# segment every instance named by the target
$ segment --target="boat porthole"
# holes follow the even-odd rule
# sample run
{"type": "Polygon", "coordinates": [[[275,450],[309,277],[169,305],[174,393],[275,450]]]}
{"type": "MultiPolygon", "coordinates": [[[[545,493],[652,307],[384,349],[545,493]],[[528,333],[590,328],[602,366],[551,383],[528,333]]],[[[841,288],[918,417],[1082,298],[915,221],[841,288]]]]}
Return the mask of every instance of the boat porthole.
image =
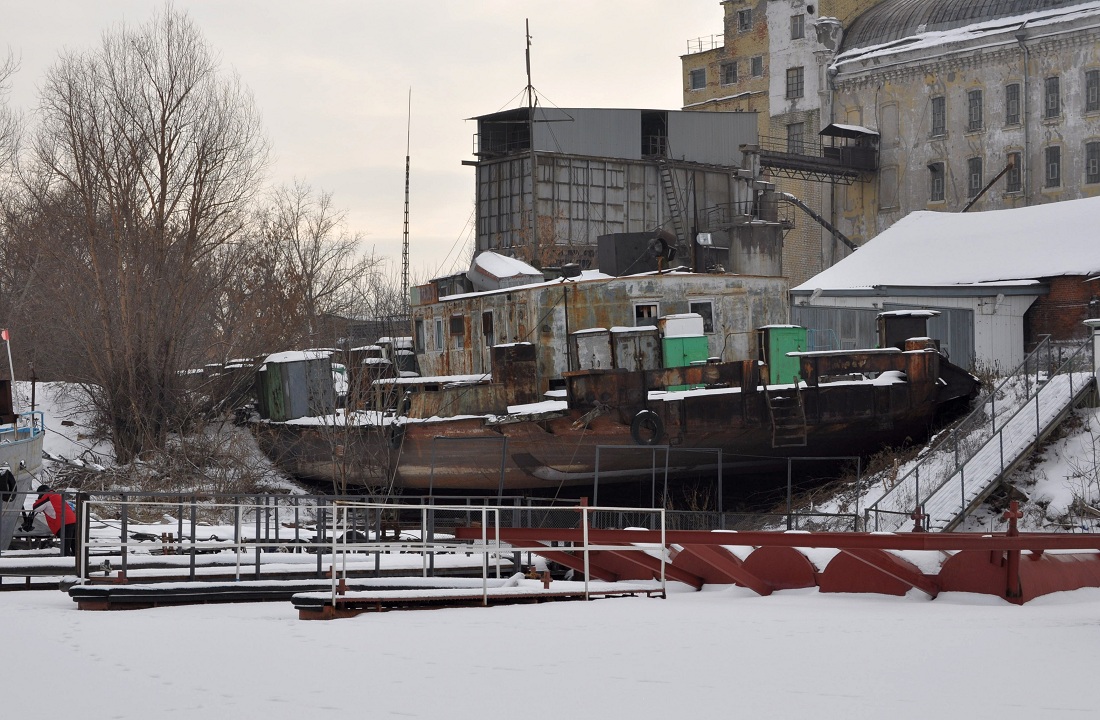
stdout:
{"type": "Polygon", "coordinates": [[[650,410],[643,410],[635,415],[631,425],[631,437],[637,445],[656,445],[664,434],[663,422],[660,417],[654,412],[650,410]]]}

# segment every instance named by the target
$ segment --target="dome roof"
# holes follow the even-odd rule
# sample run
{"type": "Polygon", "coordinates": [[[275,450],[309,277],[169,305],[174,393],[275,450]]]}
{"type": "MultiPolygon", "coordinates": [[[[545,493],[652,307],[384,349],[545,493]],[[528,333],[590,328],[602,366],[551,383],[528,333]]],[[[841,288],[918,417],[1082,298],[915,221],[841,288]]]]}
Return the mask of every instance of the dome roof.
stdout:
{"type": "Polygon", "coordinates": [[[841,51],[886,43],[927,31],[941,31],[989,20],[1047,10],[1052,10],[1082,4],[1091,0],[886,0],[860,15],[845,32],[841,51]]]}

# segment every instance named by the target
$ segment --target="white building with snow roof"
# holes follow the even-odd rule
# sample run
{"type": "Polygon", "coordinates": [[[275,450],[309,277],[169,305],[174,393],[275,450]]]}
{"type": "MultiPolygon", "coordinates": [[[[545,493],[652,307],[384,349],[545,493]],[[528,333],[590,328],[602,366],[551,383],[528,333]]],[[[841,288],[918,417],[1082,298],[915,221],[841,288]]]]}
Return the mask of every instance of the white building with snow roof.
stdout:
{"type": "Polygon", "coordinates": [[[906,216],[844,260],[792,289],[792,321],[811,329],[818,347],[858,347],[874,341],[874,316],[885,309],[930,308],[942,313],[930,323],[930,335],[939,340],[954,362],[963,366],[1012,368],[1044,334],[1059,342],[1087,337],[1083,319],[1100,316],[1100,197],[1022,208],[963,214],[919,211],[906,216]]]}

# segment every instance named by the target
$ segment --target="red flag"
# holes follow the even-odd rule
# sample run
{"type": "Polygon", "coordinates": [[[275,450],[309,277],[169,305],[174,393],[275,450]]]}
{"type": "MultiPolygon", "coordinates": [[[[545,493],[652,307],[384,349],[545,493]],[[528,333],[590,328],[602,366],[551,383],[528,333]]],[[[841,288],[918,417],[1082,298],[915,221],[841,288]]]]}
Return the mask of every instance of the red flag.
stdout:
{"type": "Polygon", "coordinates": [[[9,341],[10,337],[8,329],[2,329],[0,332],[0,339],[5,341],[9,341]]]}

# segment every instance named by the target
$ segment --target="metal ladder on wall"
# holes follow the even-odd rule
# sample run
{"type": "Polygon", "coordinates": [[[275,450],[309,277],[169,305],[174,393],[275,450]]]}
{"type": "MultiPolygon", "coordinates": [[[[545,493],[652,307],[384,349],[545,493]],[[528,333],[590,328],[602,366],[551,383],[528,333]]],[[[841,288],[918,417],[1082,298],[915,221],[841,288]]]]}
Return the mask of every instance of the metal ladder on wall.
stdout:
{"type": "Polygon", "coordinates": [[[685,242],[687,235],[681,201],[675,183],[675,179],[667,158],[662,157],[657,160],[660,171],[662,187],[664,191],[667,205],[675,234],[679,243],[685,242]]]}
{"type": "Polygon", "coordinates": [[[791,390],[770,390],[765,384],[764,389],[772,425],[772,448],[791,447],[805,447],[807,443],[807,433],[805,409],[797,384],[791,390]]]}

